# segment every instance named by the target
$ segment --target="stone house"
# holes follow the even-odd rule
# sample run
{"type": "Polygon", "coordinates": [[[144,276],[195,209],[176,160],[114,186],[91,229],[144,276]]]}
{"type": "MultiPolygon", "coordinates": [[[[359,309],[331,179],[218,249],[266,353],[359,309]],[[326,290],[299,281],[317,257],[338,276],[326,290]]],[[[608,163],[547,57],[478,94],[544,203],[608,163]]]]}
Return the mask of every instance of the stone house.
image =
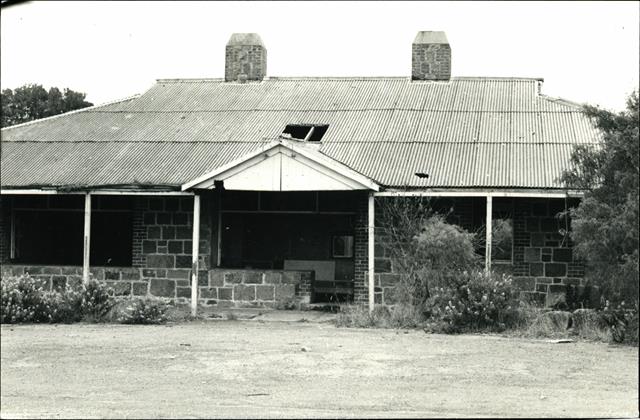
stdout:
{"type": "Polygon", "coordinates": [[[51,289],[92,275],[111,284],[119,296],[153,295],[218,306],[255,305],[273,306],[286,301],[320,302],[338,298],[371,303],[393,303],[393,287],[398,277],[383,247],[376,243],[376,200],[382,197],[431,196],[444,206],[453,206],[453,221],[470,230],[485,226],[488,233],[485,249],[486,266],[510,272],[520,287],[542,302],[562,293],[567,285],[581,285],[584,266],[574,258],[565,223],[555,215],[580,199],[581,191],[569,191],[557,181],[575,145],[596,142],[599,134],[574,103],[541,94],[542,78],[451,77],[451,49],[444,32],[419,32],[411,47],[411,77],[267,77],[267,50],[257,34],[233,34],[226,47],[225,79],[160,79],[142,95],[2,129],[0,252],[3,273],[36,275],[51,289]],[[492,253],[491,226],[499,219],[510,227],[507,251],[492,253]]]}

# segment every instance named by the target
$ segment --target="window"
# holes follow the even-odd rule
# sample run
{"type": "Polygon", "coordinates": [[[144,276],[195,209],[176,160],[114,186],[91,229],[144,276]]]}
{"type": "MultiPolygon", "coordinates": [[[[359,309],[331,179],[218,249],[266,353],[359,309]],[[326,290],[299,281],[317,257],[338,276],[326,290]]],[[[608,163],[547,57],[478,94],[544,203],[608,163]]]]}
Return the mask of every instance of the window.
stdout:
{"type": "MultiPolygon", "coordinates": [[[[12,215],[12,235],[13,239],[12,260],[17,263],[31,264],[82,265],[84,242],[84,197],[80,195],[67,196],[33,197],[18,197],[13,200],[12,215]]],[[[130,197],[105,197],[93,196],[92,205],[90,264],[100,266],[131,266],[133,237],[132,204],[130,197]]]]}
{"type": "Polygon", "coordinates": [[[310,142],[320,142],[322,138],[326,132],[329,126],[326,124],[289,124],[284,128],[283,134],[289,134],[292,138],[299,139],[304,139],[310,142]]]}
{"type": "Polygon", "coordinates": [[[354,237],[351,235],[339,235],[333,236],[332,245],[332,256],[335,258],[353,258],[353,251],[354,237]]]}

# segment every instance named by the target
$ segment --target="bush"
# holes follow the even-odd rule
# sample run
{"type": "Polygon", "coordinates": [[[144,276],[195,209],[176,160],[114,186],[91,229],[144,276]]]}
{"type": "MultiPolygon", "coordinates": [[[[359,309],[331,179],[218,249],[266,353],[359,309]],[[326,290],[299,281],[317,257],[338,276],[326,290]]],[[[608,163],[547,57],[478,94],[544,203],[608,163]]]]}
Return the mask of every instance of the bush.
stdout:
{"type": "Polygon", "coordinates": [[[117,321],[124,324],[159,324],[167,321],[167,316],[166,314],[168,309],[167,305],[163,300],[155,298],[137,298],[125,303],[127,305],[118,315],[117,321]]]}
{"type": "Polygon", "coordinates": [[[2,278],[1,285],[1,302],[2,306],[0,314],[0,323],[46,322],[48,318],[45,312],[44,293],[42,286],[42,282],[32,278],[27,275],[22,276],[2,278]]]}
{"type": "Polygon", "coordinates": [[[44,322],[57,323],[71,323],[81,321],[83,318],[82,306],[83,294],[81,288],[68,287],[59,291],[45,292],[43,296],[43,308],[42,312],[45,318],[44,322]]]}
{"type": "Polygon", "coordinates": [[[383,197],[376,201],[380,209],[379,225],[376,229],[378,237],[386,255],[390,258],[394,271],[401,275],[395,292],[398,301],[421,307],[429,295],[431,288],[447,283],[461,271],[476,269],[479,260],[474,249],[474,235],[455,225],[447,223],[444,215],[435,213],[430,199],[425,197],[383,197]]]}
{"type": "Polygon", "coordinates": [[[464,272],[457,280],[457,286],[443,287],[432,291],[432,295],[425,304],[425,311],[428,316],[431,330],[440,332],[453,333],[478,330],[501,331],[521,325],[524,321],[521,315],[519,302],[516,298],[517,291],[512,285],[511,278],[505,275],[499,276],[492,273],[488,274],[478,271],[464,272]]]}
{"type": "Polygon", "coordinates": [[[411,277],[401,276],[401,280],[398,290],[400,297],[412,297],[402,301],[411,302],[418,306],[424,303],[434,290],[442,288],[457,287],[463,284],[465,279],[462,274],[466,271],[472,271],[477,268],[479,259],[474,249],[474,234],[466,231],[461,227],[447,223],[441,215],[433,215],[427,219],[423,225],[419,234],[414,237],[414,245],[422,265],[414,270],[415,275],[411,277]]]}
{"type": "Polygon", "coordinates": [[[89,281],[82,285],[82,293],[81,306],[80,310],[83,315],[85,320],[93,321],[95,322],[104,320],[115,304],[115,300],[113,296],[113,289],[109,288],[106,284],[91,278],[89,281]]]}
{"type": "Polygon", "coordinates": [[[93,279],[87,282],[53,291],[43,291],[42,282],[27,275],[16,277],[10,277],[2,278],[1,285],[2,303],[1,318],[0,322],[5,323],[47,322],[56,323],[68,323],[86,320],[95,322],[103,320],[114,304],[113,291],[103,283],[93,279]]]}
{"type": "Polygon", "coordinates": [[[638,307],[630,308],[626,308],[624,301],[615,307],[611,306],[607,300],[605,307],[599,314],[601,324],[606,325],[610,330],[613,342],[618,343],[634,345],[638,346],[638,307]]]}

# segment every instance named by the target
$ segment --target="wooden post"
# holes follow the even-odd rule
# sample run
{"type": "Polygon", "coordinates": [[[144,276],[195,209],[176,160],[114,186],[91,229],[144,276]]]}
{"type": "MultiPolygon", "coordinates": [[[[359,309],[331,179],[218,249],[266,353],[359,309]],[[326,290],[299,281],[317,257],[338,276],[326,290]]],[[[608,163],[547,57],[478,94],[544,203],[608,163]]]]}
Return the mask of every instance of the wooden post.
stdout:
{"type": "Polygon", "coordinates": [[[221,257],[222,235],[222,191],[218,188],[217,195],[217,211],[218,209],[217,216],[217,236],[216,240],[217,246],[216,251],[217,249],[216,256],[216,266],[219,267],[221,266],[221,257]]]}
{"type": "Polygon", "coordinates": [[[192,249],[192,262],[191,291],[191,314],[195,317],[197,313],[198,295],[199,251],[200,212],[200,196],[194,193],[193,222],[192,249]]]}
{"type": "Polygon", "coordinates": [[[375,278],[374,274],[375,272],[374,265],[375,257],[374,252],[375,230],[374,197],[373,192],[370,192],[368,199],[368,274],[368,293],[369,311],[372,312],[375,304],[375,278]]]}
{"type": "Polygon", "coordinates": [[[11,228],[10,233],[10,259],[16,259],[16,227],[15,225],[16,221],[13,200],[11,202],[11,213],[10,224],[11,228]]]}
{"type": "Polygon", "coordinates": [[[91,196],[88,191],[85,195],[84,225],[84,244],[83,248],[84,252],[83,257],[83,270],[82,274],[83,282],[88,282],[90,273],[89,274],[90,266],[90,243],[91,221],[91,196]]]}
{"type": "Polygon", "coordinates": [[[491,269],[492,242],[492,196],[488,195],[486,198],[486,234],[485,257],[485,272],[489,273],[491,269]]]}

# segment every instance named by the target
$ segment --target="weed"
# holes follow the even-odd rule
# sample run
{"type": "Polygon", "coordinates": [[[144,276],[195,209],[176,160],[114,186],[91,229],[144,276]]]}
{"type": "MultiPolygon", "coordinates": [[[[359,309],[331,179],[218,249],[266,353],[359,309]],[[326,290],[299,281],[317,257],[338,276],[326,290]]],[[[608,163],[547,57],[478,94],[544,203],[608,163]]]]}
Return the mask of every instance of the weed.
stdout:
{"type": "Polygon", "coordinates": [[[126,306],[119,312],[117,321],[124,324],[159,324],[167,321],[166,313],[168,308],[166,303],[162,300],[157,298],[136,298],[130,301],[126,302],[126,306]]]}

